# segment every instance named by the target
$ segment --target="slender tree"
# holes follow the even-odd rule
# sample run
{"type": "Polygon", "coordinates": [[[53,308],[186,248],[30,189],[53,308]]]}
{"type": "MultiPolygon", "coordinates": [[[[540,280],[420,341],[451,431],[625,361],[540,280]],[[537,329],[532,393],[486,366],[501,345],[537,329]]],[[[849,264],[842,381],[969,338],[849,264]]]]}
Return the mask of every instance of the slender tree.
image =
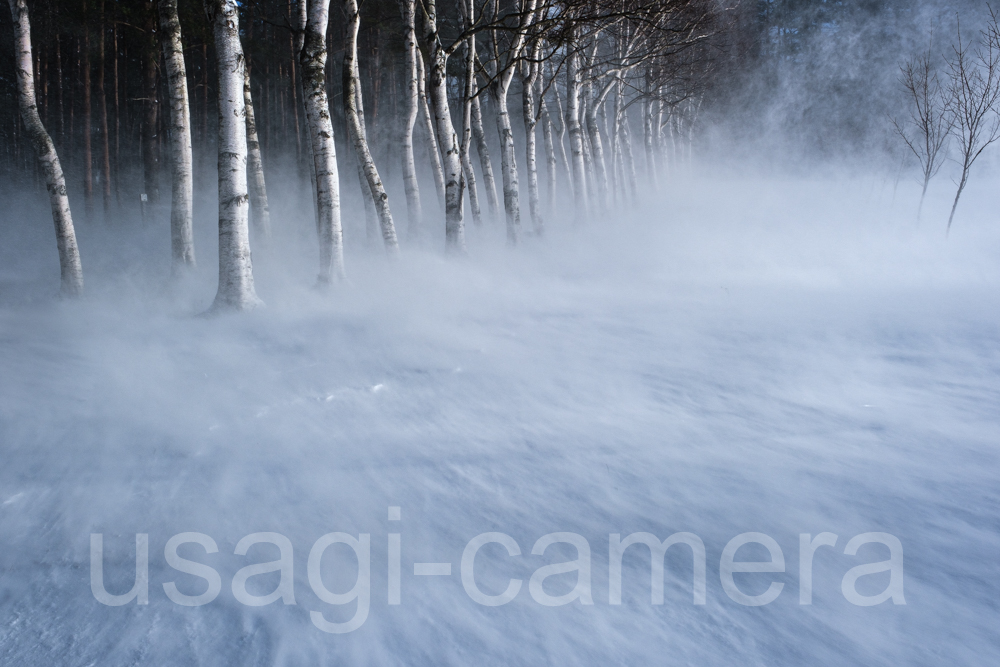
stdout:
{"type": "Polygon", "coordinates": [[[356,0],[344,0],[344,8],[347,18],[345,54],[343,68],[343,87],[346,118],[357,156],[367,182],[369,193],[376,208],[384,244],[388,254],[398,254],[398,243],[387,194],[381,180],[369,147],[364,120],[360,76],[357,61],[358,57],[357,44],[360,16],[356,0]]]}
{"type": "Polygon", "coordinates": [[[325,73],[327,56],[326,37],[328,24],[330,0],[314,0],[310,3],[300,60],[307,119],[314,163],[320,257],[319,286],[328,285],[345,277],[340,205],[339,181],[333,128],[327,94],[325,73]]]}
{"type": "Polygon", "coordinates": [[[246,112],[246,127],[248,146],[248,179],[250,199],[250,209],[251,221],[254,228],[264,239],[268,239],[271,234],[270,212],[255,113],[251,92],[250,68],[248,63],[244,70],[244,100],[246,112]]]}
{"type": "Polygon", "coordinates": [[[950,231],[959,200],[967,184],[972,166],[985,149],[1000,138],[1000,116],[996,107],[1000,99],[1000,29],[997,25],[997,14],[990,8],[991,19],[982,35],[982,45],[974,52],[963,41],[959,24],[957,41],[953,48],[953,56],[949,62],[950,77],[949,88],[955,116],[951,131],[959,146],[959,162],[961,170],[946,230],[950,231]]]}
{"type": "Polygon", "coordinates": [[[100,31],[98,41],[98,53],[97,86],[100,129],[101,151],[101,178],[103,213],[106,221],[111,213],[112,184],[107,96],[105,88],[106,52],[105,46],[106,28],[105,5],[104,0],[100,0],[99,7],[100,31]]]}
{"type": "Polygon", "coordinates": [[[413,149],[413,135],[420,106],[418,70],[418,54],[415,29],[415,0],[398,0],[403,23],[404,73],[404,114],[402,128],[402,169],[408,216],[408,232],[411,238],[417,235],[422,224],[422,212],[418,180],[413,149]]]}
{"type": "Polygon", "coordinates": [[[157,45],[158,34],[156,30],[156,12],[154,3],[150,1],[145,3],[145,13],[146,17],[142,55],[143,71],[142,140],[143,173],[145,192],[150,203],[159,203],[159,126],[158,71],[159,49],[157,45]]]}
{"type": "Polygon", "coordinates": [[[36,103],[30,24],[27,0],[9,0],[14,27],[15,61],[19,109],[26,130],[45,176],[55,228],[60,267],[62,295],[73,296],[80,294],[83,289],[83,273],[69,203],[65,178],[55,147],[41,120],[36,103]]]}
{"type": "Polygon", "coordinates": [[[171,243],[172,265],[175,272],[183,268],[195,266],[195,255],[193,235],[193,178],[190,110],[181,29],[177,8],[177,0],[159,0],[158,6],[167,79],[170,114],[170,157],[172,180],[171,221],[171,243]]]}
{"type": "Polygon", "coordinates": [[[443,167],[445,182],[445,233],[447,250],[456,253],[465,253],[465,246],[464,223],[462,205],[462,171],[459,140],[451,118],[448,96],[447,61],[448,55],[442,43],[438,30],[437,9],[436,0],[425,0],[423,17],[424,25],[421,47],[428,59],[430,99],[433,107],[438,140],[443,156],[443,167]]]}

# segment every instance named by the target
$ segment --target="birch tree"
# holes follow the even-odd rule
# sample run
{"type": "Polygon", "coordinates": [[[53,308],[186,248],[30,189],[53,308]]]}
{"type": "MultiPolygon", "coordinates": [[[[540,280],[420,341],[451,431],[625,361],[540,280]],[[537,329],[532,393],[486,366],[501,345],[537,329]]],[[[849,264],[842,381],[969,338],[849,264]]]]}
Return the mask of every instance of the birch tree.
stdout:
{"type": "Polygon", "coordinates": [[[67,193],[65,177],[53,142],[41,121],[36,102],[30,23],[27,0],[8,0],[13,20],[16,78],[20,115],[45,177],[55,228],[61,275],[61,293],[66,296],[78,296],[83,291],[83,273],[67,193]]]}
{"type": "Polygon", "coordinates": [[[338,169],[334,136],[326,87],[325,74],[327,55],[326,40],[330,0],[315,0],[310,3],[300,58],[307,120],[314,164],[317,206],[320,265],[318,280],[320,287],[345,278],[338,169]]]}
{"type": "Polygon", "coordinates": [[[439,207],[443,208],[445,200],[445,180],[440,148],[437,138],[437,133],[426,91],[427,78],[425,70],[424,57],[418,48],[417,57],[418,102],[420,109],[420,115],[426,139],[427,150],[435,183],[439,207]]]}
{"type": "Polygon", "coordinates": [[[476,44],[475,33],[470,31],[475,21],[475,1],[459,0],[463,31],[468,33],[464,43],[465,57],[464,69],[465,81],[463,96],[463,114],[461,144],[461,158],[470,200],[470,206],[474,221],[477,225],[482,223],[481,211],[478,197],[478,189],[470,154],[472,139],[472,113],[473,101],[477,95],[476,74],[476,44]]]}
{"type": "MultiPolygon", "coordinates": [[[[250,68],[248,63],[244,70],[244,99],[246,118],[246,128],[248,148],[248,183],[249,187],[251,220],[254,228],[264,239],[268,239],[271,234],[270,212],[269,207],[255,112],[251,92],[250,68]]],[[[294,80],[292,88],[294,92],[294,80]]]]}
{"type": "Polygon", "coordinates": [[[420,106],[416,35],[415,30],[415,0],[398,0],[403,23],[404,69],[404,112],[402,138],[402,169],[408,216],[408,232],[411,238],[416,236],[422,223],[422,212],[418,180],[413,149],[413,135],[420,106]]]}
{"type": "MultiPolygon", "coordinates": [[[[501,163],[504,203],[506,218],[507,240],[509,244],[516,244],[519,240],[521,224],[517,168],[513,135],[508,106],[508,93],[517,69],[527,37],[527,29],[534,17],[537,0],[522,0],[517,17],[518,25],[505,48],[501,49],[501,36],[506,33],[498,27],[493,30],[490,44],[492,48],[490,90],[491,98],[496,106],[496,119],[501,148],[501,163]]],[[[500,18],[497,14],[498,1],[493,1],[493,22],[497,23],[500,18]]]]}
{"type": "Polygon", "coordinates": [[[961,170],[946,230],[950,231],[960,198],[967,184],[972,166],[985,149],[1000,138],[1000,115],[996,106],[1000,100],[1000,30],[997,25],[997,15],[990,9],[991,19],[982,35],[982,45],[974,52],[963,42],[959,25],[957,43],[953,47],[953,56],[949,62],[950,78],[949,89],[955,113],[952,133],[959,146],[959,163],[961,170]]]}
{"type": "Polygon", "coordinates": [[[219,287],[212,310],[229,310],[244,311],[252,309],[261,303],[255,292],[249,241],[247,173],[247,139],[244,89],[245,79],[245,62],[240,40],[237,0],[205,0],[206,11],[212,27],[218,66],[218,98],[219,120],[218,158],[219,196],[219,287]]]}
{"type": "Polygon", "coordinates": [[[356,153],[368,185],[370,195],[375,206],[386,251],[391,255],[398,254],[398,242],[386,191],[381,180],[369,147],[363,118],[364,114],[358,64],[357,41],[360,24],[360,16],[356,0],[344,0],[344,8],[347,18],[345,54],[343,66],[345,114],[356,153]]]}
{"type": "Polygon", "coordinates": [[[171,220],[171,239],[172,265],[175,272],[183,268],[195,266],[195,254],[193,236],[193,177],[190,111],[180,22],[177,11],[177,0],[159,0],[159,13],[164,59],[166,67],[170,115],[170,155],[172,179],[171,220]]]}
{"type": "MultiPolygon", "coordinates": [[[[521,64],[522,104],[522,116],[525,134],[525,166],[528,180],[529,202],[529,208],[533,230],[539,236],[542,232],[543,225],[540,210],[536,161],[536,150],[535,131],[538,120],[537,103],[536,99],[540,56],[541,50],[540,44],[536,42],[532,49],[531,58],[521,64]]],[[[551,137],[547,134],[546,138],[550,141],[551,137]]]]}
{"type": "Polygon", "coordinates": [[[491,159],[482,119],[481,102],[477,87],[476,95],[471,98],[471,125],[472,133],[480,160],[481,170],[483,177],[483,184],[491,216],[494,220],[499,218],[499,201],[491,159]]]}
{"type": "Polygon", "coordinates": [[[577,39],[579,27],[572,23],[569,30],[566,81],[566,98],[565,125],[569,135],[571,157],[573,193],[578,215],[585,216],[588,199],[587,185],[584,160],[584,142],[583,131],[580,120],[581,72],[579,46],[577,39]]]}
{"type": "Polygon", "coordinates": [[[441,149],[445,184],[445,223],[446,248],[449,252],[464,254],[466,250],[462,204],[462,170],[459,141],[451,119],[447,86],[447,53],[442,43],[438,30],[436,0],[426,0],[423,15],[424,26],[421,46],[427,56],[429,73],[429,95],[433,108],[438,141],[441,149]]]}

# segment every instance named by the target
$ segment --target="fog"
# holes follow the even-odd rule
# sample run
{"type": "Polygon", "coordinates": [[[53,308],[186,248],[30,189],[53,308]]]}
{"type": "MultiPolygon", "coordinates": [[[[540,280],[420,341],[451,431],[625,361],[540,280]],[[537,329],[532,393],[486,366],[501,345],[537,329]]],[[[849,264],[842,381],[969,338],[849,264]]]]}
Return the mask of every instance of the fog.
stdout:
{"type": "MultiPolygon", "coordinates": [[[[311,218],[294,200],[276,198],[274,231],[272,243],[253,252],[258,292],[266,306],[248,314],[204,317],[215,289],[210,202],[198,201],[200,269],[187,283],[170,286],[168,262],[147,259],[169,239],[164,225],[80,226],[89,290],[80,300],[54,299],[56,266],[44,202],[26,193],[10,199],[0,233],[3,344],[0,348],[1,533],[4,662],[12,664],[637,664],[985,664],[996,658],[997,531],[998,241],[990,181],[984,176],[949,238],[940,223],[949,193],[935,192],[923,224],[914,223],[915,186],[876,174],[848,177],[752,177],[707,165],[671,180],[641,208],[580,223],[554,219],[545,236],[505,250],[499,227],[470,228],[468,259],[447,259],[434,249],[405,244],[398,262],[361,249],[347,254],[351,280],[328,293],[312,290],[311,218]],[[340,609],[317,598],[306,576],[306,555],[321,534],[371,534],[371,608],[364,625],[349,634],[324,634],[310,623],[310,610],[337,622],[351,618],[357,602],[340,609]],[[608,535],[696,533],[707,549],[707,602],[692,605],[690,552],[684,547],[668,551],[664,604],[650,605],[649,556],[643,547],[625,555],[622,605],[608,605],[608,535]],[[592,549],[592,605],[541,606],[528,594],[527,579],[540,565],[572,559],[572,548],[529,555],[536,538],[559,531],[583,535],[592,549]],[[846,540],[868,531],[898,537],[905,553],[905,603],[855,607],[841,594],[841,579],[851,566],[886,558],[878,545],[844,556],[846,540]],[[282,533],[294,545],[294,605],[244,606],[229,588],[236,569],[275,557],[267,546],[232,555],[242,536],[263,531],[282,533]],[[774,580],[785,585],[768,606],[742,607],[723,593],[719,557],[727,541],[746,531],[770,534],[784,552],[785,573],[736,575],[742,590],[757,596],[774,580]],[[208,605],[187,608],[168,601],[161,584],[172,581],[188,596],[203,592],[205,581],[166,566],[162,550],[170,536],[202,532],[218,543],[218,554],[188,544],[179,552],[220,572],[223,592],[208,605]],[[104,534],[104,585],[120,595],[134,582],[135,533],[149,535],[149,605],[102,606],[90,592],[90,533],[104,534]],[[475,535],[491,531],[507,533],[520,544],[521,557],[487,545],[475,560],[479,587],[495,596],[512,576],[526,583],[512,603],[482,607],[465,594],[458,571],[463,548],[475,535]],[[838,547],[816,553],[812,605],[799,605],[798,534],[838,534],[838,547]],[[387,534],[395,530],[402,538],[401,605],[387,605],[387,534]],[[413,577],[411,562],[452,562],[449,577],[413,577]],[[385,521],[391,506],[401,507],[401,522],[385,521]]],[[[323,576],[331,591],[348,591],[358,577],[355,556],[342,545],[326,551],[323,576]]],[[[874,596],[888,585],[886,572],[860,579],[857,591],[874,596]]],[[[276,572],[251,580],[247,590],[264,596],[279,582],[276,572]]],[[[570,591],[572,573],[554,576],[544,585],[551,596],[570,591]]],[[[741,559],[768,559],[747,547],[741,559]]]]}
{"type": "MultiPolygon", "coordinates": [[[[210,0],[243,23],[228,44],[214,35],[201,2],[173,4],[187,75],[168,78],[167,26],[155,22],[173,3],[83,3],[81,10],[32,1],[38,109],[64,165],[85,287],[77,296],[62,283],[51,208],[18,108],[12,25],[0,9],[0,297],[0,663],[15,665],[699,665],[1000,665],[1000,260],[997,145],[986,141],[950,226],[948,220],[963,171],[957,120],[921,207],[922,169],[890,122],[914,131],[899,67],[922,54],[945,82],[959,29],[973,51],[988,44],[988,11],[978,2],[623,2],[620,17],[603,3],[541,1],[536,23],[513,2],[495,3],[494,27],[477,32],[478,63],[463,56],[459,7],[441,3],[438,45],[414,28],[428,70],[419,97],[409,97],[405,10],[386,2],[330,4],[327,32],[296,12],[329,3],[210,0]],[[194,267],[172,257],[170,140],[182,133],[170,115],[175,79],[190,87],[194,267]],[[345,279],[324,282],[321,256],[333,248],[332,213],[317,202],[320,127],[306,109],[321,89],[327,94],[342,218],[345,279]],[[229,172],[227,143],[260,156],[272,231],[265,235],[254,185],[225,181],[244,217],[223,232],[219,192],[229,172]],[[252,250],[253,298],[219,308],[220,276],[252,250]],[[535,83],[538,205],[533,212],[522,100],[535,83]],[[463,112],[472,88],[481,92],[483,145],[448,148],[477,123],[463,112]],[[406,196],[405,139],[411,139],[423,214],[414,225],[406,196]],[[509,92],[512,135],[496,128],[503,61],[518,70],[509,92]],[[324,77],[304,74],[303,34],[330,48],[324,77]],[[349,19],[360,21],[359,82],[343,77],[349,19]],[[348,135],[347,86],[357,88],[364,142],[348,135]],[[375,209],[378,180],[394,217],[397,254],[375,209]],[[442,85],[434,91],[433,50],[455,39],[442,85]],[[500,202],[490,211],[480,156],[489,149],[500,202]],[[451,190],[437,190],[433,155],[458,167],[451,190]],[[244,103],[220,92],[248,62],[244,103]],[[239,138],[248,99],[253,98],[259,139],[239,138]],[[445,220],[464,216],[464,248],[446,239],[445,220]],[[476,223],[466,177],[477,176],[483,223],[476,223]],[[249,230],[249,246],[218,249],[231,230],[249,230]],[[409,103],[428,115],[408,131],[402,118],[409,103]],[[535,49],[533,59],[514,53],[518,34],[535,49]]],[[[996,52],[992,103],[977,141],[1000,140],[1000,50],[996,52]]]]}

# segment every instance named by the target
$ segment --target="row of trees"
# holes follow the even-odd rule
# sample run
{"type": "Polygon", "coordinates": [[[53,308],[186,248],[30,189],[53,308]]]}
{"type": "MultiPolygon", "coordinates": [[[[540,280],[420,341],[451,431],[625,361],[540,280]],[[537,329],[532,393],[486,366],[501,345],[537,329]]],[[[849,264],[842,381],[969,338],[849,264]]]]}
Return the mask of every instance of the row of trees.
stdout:
{"type": "Polygon", "coordinates": [[[950,231],[962,193],[968,183],[972,167],[985,150],[1000,138],[1000,29],[997,12],[988,7],[989,19],[973,41],[963,36],[960,20],[956,22],[956,39],[940,58],[930,50],[902,64],[900,81],[906,92],[910,108],[909,117],[903,121],[892,119],[896,132],[920,166],[922,186],[918,218],[931,180],[946,162],[950,145],[955,145],[960,172],[947,226],[950,231]],[[944,62],[944,75],[938,73],[937,62],[944,62]]]}
{"type": "Polygon", "coordinates": [[[509,244],[517,244],[525,226],[540,234],[561,193],[570,194],[580,217],[609,210],[616,202],[637,196],[642,183],[654,183],[668,153],[681,154],[704,99],[727,53],[740,8],[712,0],[459,0],[439,6],[435,0],[370,0],[362,9],[356,0],[227,0],[138,2],[33,0],[29,22],[29,0],[9,0],[15,48],[5,95],[16,89],[20,122],[3,122],[3,150],[18,173],[43,177],[51,197],[61,262],[63,292],[81,292],[83,276],[68,199],[79,181],[87,220],[109,220],[139,192],[151,208],[160,201],[160,164],[169,165],[172,257],[175,273],[195,264],[192,218],[194,174],[217,154],[219,190],[219,287],[215,308],[248,309],[256,304],[249,244],[251,223],[258,237],[266,240],[271,228],[264,164],[287,160],[313,193],[320,261],[319,282],[325,286],[345,277],[340,188],[355,181],[365,204],[367,224],[391,255],[399,251],[397,224],[402,210],[389,195],[385,174],[400,169],[408,235],[434,229],[435,205],[441,214],[447,251],[464,253],[466,210],[475,221],[503,219],[509,244]],[[417,174],[431,172],[435,192],[428,197],[417,174]],[[31,145],[39,167],[30,167],[27,145],[31,145]],[[60,157],[71,175],[69,188],[60,157]]]}

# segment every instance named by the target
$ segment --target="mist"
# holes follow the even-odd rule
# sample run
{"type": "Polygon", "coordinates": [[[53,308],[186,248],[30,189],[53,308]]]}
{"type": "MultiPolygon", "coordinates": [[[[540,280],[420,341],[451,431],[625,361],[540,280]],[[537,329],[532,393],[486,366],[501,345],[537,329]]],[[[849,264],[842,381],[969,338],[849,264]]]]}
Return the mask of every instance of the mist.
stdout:
{"type": "MultiPolygon", "coordinates": [[[[520,73],[509,91],[520,220],[516,229],[504,189],[495,97],[481,96],[499,208],[491,213],[462,88],[463,51],[449,55],[449,122],[478,183],[482,222],[476,221],[464,176],[456,199],[439,196],[419,116],[412,137],[422,215],[411,225],[403,144],[405,79],[395,3],[361,6],[360,84],[369,154],[391,210],[394,247],[342,95],[340,42],[350,4],[331,5],[327,91],[339,178],[317,177],[308,160],[333,144],[309,143],[307,112],[277,98],[288,46],[272,4],[235,5],[253,53],[252,80],[269,222],[261,225],[259,191],[227,211],[216,101],[206,95],[211,138],[194,131],[190,226],[194,263],[179,257],[166,136],[153,200],[141,119],[125,134],[107,210],[99,177],[92,180],[89,218],[81,142],[49,129],[64,165],[84,288],[71,294],[52,226],[58,215],[24,135],[2,134],[0,265],[0,656],[17,665],[650,664],[982,665],[997,662],[1000,434],[1000,228],[996,215],[997,149],[989,144],[975,164],[948,229],[960,169],[955,139],[921,206],[921,170],[888,121],[910,115],[899,66],[924,51],[932,24],[943,78],[951,40],[944,18],[957,14],[973,39],[990,16],[980,4],[845,3],[850,15],[755,13],[712,22],[712,55],[668,68],[694,51],[677,50],[649,62],[678,74],[609,94],[598,132],[607,153],[607,198],[602,202],[596,149],[585,141],[587,190],[574,189],[571,139],[550,192],[542,120],[537,128],[538,221],[531,214],[520,73]],[[657,599],[656,550],[641,543],[625,550],[616,588],[614,544],[647,532],[658,541],[687,536],[665,551],[662,599],[657,599]],[[252,269],[251,298],[221,298],[234,257],[252,269]],[[249,255],[227,254],[224,228],[245,234],[249,255]],[[608,131],[615,119],[631,126],[632,180],[622,134],[608,131]],[[374,46],[382,45],[386,73],[374,91],[374,46]],[[769,41],[762,16],[797,38],[769,41]],[[316,193],[337,187],[338,210],[316,193]],[[342,264],[333,244],[340,223],[342,264]]],[[[189,73],[214,42],[199,3],[180,3],[189,73]]],[[[565,34],[529,31],[510,14],[504,29],[481,34],[508,47],[520,30],[555,45],[565,34]]],[[[541,68],[539,100],[567,94],[572,74],[541,68]]],[[[126,87],[142,88],[141,56],[119,53],[126,87]]],[[[459,8],[439,6],[444,41],[460,34],[459,8]]],[[[448,173],[444,119],[434,117],[443,175],[448,173]]],[[[0,10],[0,50],[12,54],[9,15],[0,10]]],[[[49,22],[52,33],[72,45],[77,34],[49,22]]],[[[3,61],[3,95],[19,90],[3,61]]],[[[201,94],[192,82],[192,119],[199,119],[201,94]]],[[[211,54],[205,76],[219,77],[211,54]]]]}

